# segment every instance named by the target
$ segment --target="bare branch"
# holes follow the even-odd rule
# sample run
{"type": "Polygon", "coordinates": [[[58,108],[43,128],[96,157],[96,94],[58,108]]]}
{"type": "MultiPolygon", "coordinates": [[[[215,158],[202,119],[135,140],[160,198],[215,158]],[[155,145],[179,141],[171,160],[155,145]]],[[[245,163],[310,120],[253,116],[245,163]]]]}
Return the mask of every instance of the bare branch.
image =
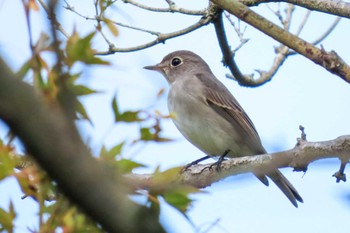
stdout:
{"type": "Polygon", "coordinates": [[[312,44],[316,45],[322,42],[326,37],[330,35],[330,34],[335,28],[337,26],[341,19],[341,17],[337,17],[332,24],[319,38],[312,42],[312,44]]]}
{"type": "Polygon", "coordinates": [[[137,29],[138,30],[150,33],[150,34],[157,35],[156,39],[147,43],[133,47],[124,48],[110,47],[108,51],[101,52],[97,52],[96,55],[107,55],[112,54],[118,52],[130,52],[140,50],[151,47],[160,43],[164,43],[166,40],[180,36],[184,35],[210,23],[213,19],[213,15],[210,9],[209,8],[208,14],[204,16],[196,23],[188,27],[174,32],[168,33],[163,33],[151,31],[147,30],[137,29]]]}
{"type": "Polygon", "coordinates": [[[305,14],[303,19],[299,26],[299,27],[295,33],[296,36],[299,36],[301,32],[306,24],[307,20],[308,20],[311,13],[312,12],[308,10],[305,14]]]}
{"type": "MultiPolygon", "coordinates": [[[[180,174],[179,179],[182,182],[200,188],[206,187],[226,177],[249,172],[256,172],[263,173],[278,168],[292,167],[296,170],[301,171],[301,170],[305,171],[307,167],[311,162],[322,159],[331,158],[339,158],[343,161],[348,162],[350,155],[350,135],[345,135],[329,141],[315,142],[308,142],[300,139],[297,145],[292,149],[276,153],[266,154],[253,156],[249,156],[238,158],[234,158],[223,161],[220,173],[215,169],[211,168],[211,164],[200,164],[194,165],[180,174]]],[[[127,176],[136,187],[144,188],[146,189],[153,185],[151,174],[132,174],[127,176]]]]}
{"type": "Polygon", "coordinates": [[[335,51],[326,52],[323,48],[320,49],[307,42],[283,29],[251,10],[246,6],[236,0],[212,0],[212,2],[216,4],[223,9],[226,10],[237,17],[256,28],[271,37],[285,45],[302,55],[328,70],[330,72],[338,76],[350,84],[350,68],[335,51]]]}
{"type": "Polygon", "coordinates": [[[54,26],[56,30],[60,31],[66,38],[69,38],[70,36],[64,29],[60,23],[58,21],[55,14],[52,14],[50,15],[49,7],[47,6],[43,0],[38,0],[38,1],[45,11],[50,18],[51,21],[53,26],[54,26]]]}
{"type": "Polygon", "coordinates": [[[207,9],[199,10],[190,10],[182,8],[177,7],[175,3],[171,1],[167,1],[169,5],[169,8],[160,8],[152,7],[145,5],[139,3],[132,0],[121,0],[125,3],[129,3],[133,5],[142,9],[150,11],[170,13],[175,13],[173,12],[179,13],[191,15],[205,15],[207,11],[207,9]]]}
{"type": "MultiPolygon", "coordinates": [[[[103,29],[98,29],[104,39],[109,46],[109,49],[106,51],[95,52],[96,55],[108,55],[113,54],[117,52],[130,52],[140,50],[151,47],[160,43],[164,43],[166,40],[180,36],[184,35],[206,25],[212,21],[213,17],[213,7],[208,7],[207,9],[200,11],[195,11],[187,10],[182,8],[178,8],[170,2],[168,2],[170,7],[165,9],[161,8],[154,8],[143,5],[133,1],[125,0],[124,3],[130,3],[134,5],[143,9],[148,10],[162,12],[176,12],[185,14],[196,15],[201,15],[202,17],[198,22],[183,29],[174,32],[168,33],[163,33],[145,29],[125,24],[108,19],[111,22],[119,26],[151,34],[158,37],[152,41],[137,46],[126,48],[119,48],[114,45],[105,35],[102,30],[103,29]]],[[[87,20],[93,20],[99,23],[106,20],[103,15],[99,14],[99,15],[93,17],[84,15],[75,10],[75,8],[70,5],[66,2],[65,8],[71,11],[81,17],[87,20]]],[[[98,15],[98,11],[96,10],[96,11],[98,15]]]]}
{"type": "Polygon", "coordinates": [[[217,37],[223,56],[223,64],[228,67],[233,75],[232,77],[233,79],[238,81],[239,84],[247,86],[255,86],[257,85],[255,80],[253,80],[252,75],[243,75],[239,69],[234,59],[234,55],[232,52],[228,42],[227,39],[224,27],[222,15],[222,11],[218,13],[219,15],[215,18],[214,23],[216,33],[217,37]]]}
{"type": "MultiPolygon", "coordinates": [[[[341,17],[337,17],[327,30],[318,38],[311,44],[316,45],[320,43],[329,36],[332,31],[333,31],[340,21],[341,19],[341,17]]],[[[304,25],[302,22],[299,28],[296,33],[296,35],[299,35],[304,25]]],[[[294,51],[289,51],[287,55],[288,56],[292,55],[296,55],[297,53],[294,51]]],[[[309,14],[308,14],[304,16],[306,17],[305,18],[309,16],[309,14]]],[[[310,13],[310,11],[307,12],[310,13]]]]}

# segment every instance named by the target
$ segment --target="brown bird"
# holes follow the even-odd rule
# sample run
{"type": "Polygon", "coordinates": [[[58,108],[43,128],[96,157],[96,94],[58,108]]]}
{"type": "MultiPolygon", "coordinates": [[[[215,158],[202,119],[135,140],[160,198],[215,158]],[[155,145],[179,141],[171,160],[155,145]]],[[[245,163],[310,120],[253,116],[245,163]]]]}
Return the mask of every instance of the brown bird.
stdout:
{"type": "MultiPolygon", "coordinates": [[[[174,114],[173,120],[176,126],[186,139],[201,150],[209,156],[207,156],[195,161],[191,164],[197,163],[209,157],[220,156],[219,163],[223,161],[224,156],[231,157],[251,156],[266,153],[256,130],[252,122],[235,98],[223,84],[216,78],[207,64],[201,57],[190,51],[181,50],[169,54],[157,65],[144,67],[145,69],[154,70],[162,73],[170,85],[170,89],[168,97],[168,108],[170,112],[174,114]]],[[[280,171],[277,169],[264,174],[255,174],[259,180],[268,186],[268,181],[267,176],[276,184],[292,203],[297,208],[297,201],[303,202],[302,198],[294,187],[280,171]]]]}

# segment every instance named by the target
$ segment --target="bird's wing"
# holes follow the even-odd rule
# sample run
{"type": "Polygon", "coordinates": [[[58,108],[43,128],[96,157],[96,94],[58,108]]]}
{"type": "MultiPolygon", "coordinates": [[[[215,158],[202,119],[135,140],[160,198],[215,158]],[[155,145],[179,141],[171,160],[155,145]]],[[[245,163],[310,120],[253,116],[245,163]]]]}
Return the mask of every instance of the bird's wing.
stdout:
{"type": "MultiPolygon", "coordinates": [[[[261,144],[260,139],[254,125],[248,116],[238,102],[234,97],[223,84],[218,81],[216,82],[211,79],[206,78],[205,82],[201,81],[206,84],[206,99],[208,104],[216,111],[232,124],[236,127],[241,128],[241,132],[248,137],[244,137],[249,145],[256,145],[255,152],[258,153],[265,153],[265,151],[261,144]]],[[[203,75],[199,74],[196,76],[200,79],[204,79],[203,75]]]]}

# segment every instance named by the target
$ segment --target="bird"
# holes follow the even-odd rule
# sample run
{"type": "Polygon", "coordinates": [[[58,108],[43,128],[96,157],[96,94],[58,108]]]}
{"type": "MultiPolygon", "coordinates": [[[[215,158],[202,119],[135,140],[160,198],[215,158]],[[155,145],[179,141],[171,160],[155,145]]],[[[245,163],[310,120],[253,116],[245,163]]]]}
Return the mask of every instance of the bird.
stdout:
{"type": "MultiPolygon", "coordinates": [[[[185,138],[195,146],[206,154],[206,156],[191,163],[192,165],[211,157],[218,158],[220,163],[226,157],[234,158],[246,156],[252,156],[266,153],[256,129],[253,123],[231,92],[226,88],[224,84],[217,79],[206,62],[198,55],[191,51],[185,50],[179,50],[166,55],[159,64],[143,67],[146,69],[160,72],[165,78],[170,86],[167,101],[169,112],[175,116],[172,119],[175,125],[185,138]]],[[[295,188],[279,170],[277,169],[262,174],[254,173],[261,182],[267,186],[269,185],[268,177],[275,183],[295,207],[299,207],[297,201],[303,204],[303,199],[295,188]]]]}

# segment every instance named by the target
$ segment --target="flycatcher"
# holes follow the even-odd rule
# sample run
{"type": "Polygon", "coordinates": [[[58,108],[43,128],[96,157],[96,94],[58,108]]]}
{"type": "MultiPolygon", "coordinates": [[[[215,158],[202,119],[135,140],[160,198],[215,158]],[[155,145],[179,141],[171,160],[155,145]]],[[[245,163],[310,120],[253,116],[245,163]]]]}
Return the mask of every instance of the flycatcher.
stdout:
{"type": "MultiPolygon", "coordinates": [[[[181,50],[169,54],[157,65],[143,67],[146,69],[158,71],[164,76],[170,85],[170,89],[168,97],[168,111],[174,114],[173,122],[186,139],[209,156],[203,158],[208,158],[211,156],[220,156],[222,162],[223,156],[232,157],[252,156],[266,153],[256,130],[252,122],[235,98],[223,84],[216,78],[207,64],[201,57],[190,51],[181,50]]],[[[266,185],[268,185],[267,175],[276,184],[292,203],[297,208],[297,201],[303,202],[301,197],[293,186],[280,171],[277,169],[263,174],[253,173],[266,185]]],[[[194,162],[203,161],[201,159],[194,162]]]]}

